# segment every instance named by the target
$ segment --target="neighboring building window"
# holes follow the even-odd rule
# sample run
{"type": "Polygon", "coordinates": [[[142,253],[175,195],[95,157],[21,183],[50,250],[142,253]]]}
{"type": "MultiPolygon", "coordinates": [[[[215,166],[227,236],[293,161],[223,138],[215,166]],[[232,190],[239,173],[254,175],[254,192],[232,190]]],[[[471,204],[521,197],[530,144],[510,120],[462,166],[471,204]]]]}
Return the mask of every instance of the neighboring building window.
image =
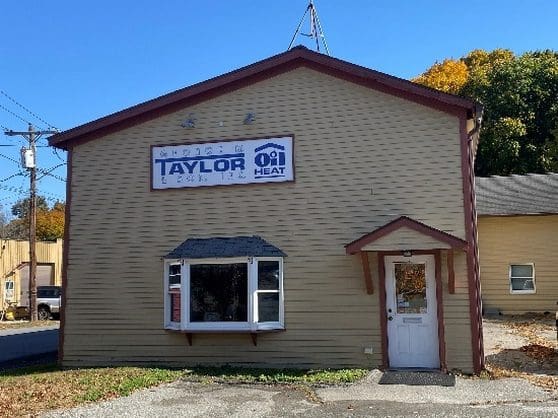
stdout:
{"type": "Polygon", "coordinates": [[[265,258],[245,257],[230,259],[186,260],[167,261],[165,283],[167,289],[165,322],[166,328],[190,331],[252,331],[283,329],[283,258],[265,258]]]}
{"type": "Polygon", "coordinates": [[[535,293],[536,290],[535,285],[535,275],[534,264],[511,264],[509,271],[510,285],[510,289],[511,293],[535,293]]]}
{"type": "Polygon", "coordinates": [[[4,295],[6,303],[7,302],[13,302],[14,296],[14,281],[8,279],[5,283],[4,295]]]}

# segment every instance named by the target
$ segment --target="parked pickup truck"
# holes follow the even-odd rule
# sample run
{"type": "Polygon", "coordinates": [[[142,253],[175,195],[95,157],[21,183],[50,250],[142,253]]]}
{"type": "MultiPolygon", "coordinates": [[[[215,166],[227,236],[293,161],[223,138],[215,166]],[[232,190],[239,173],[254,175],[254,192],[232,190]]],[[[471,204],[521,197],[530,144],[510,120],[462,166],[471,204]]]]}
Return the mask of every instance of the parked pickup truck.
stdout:
{"type": "Polygon", "coordinates": [[[59,315],[61,304],[61,286],[37,286],[37,300],[38,320],[46,320],[58,315],[59,315]]]}

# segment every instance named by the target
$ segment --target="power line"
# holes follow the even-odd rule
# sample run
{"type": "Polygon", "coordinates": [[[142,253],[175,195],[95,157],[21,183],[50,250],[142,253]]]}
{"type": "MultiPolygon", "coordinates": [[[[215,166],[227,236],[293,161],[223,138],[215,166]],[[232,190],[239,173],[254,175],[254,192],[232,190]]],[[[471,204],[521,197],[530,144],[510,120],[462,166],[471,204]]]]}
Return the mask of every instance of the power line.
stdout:
{"type": "Polygon", "coordinates": [[[21,116],[10,110],[4,106],[0,104],[0,108],[15,117],[27,124],[31,125],[31,122],[30,122],[21,116]]]}
{"type": "Polygon", "coordinates": [[[9,160],[13,162],[19,166],[20,164],[20,162],[14,159],[3,154],[0,154],[0,157],[2,157],[9,160]]]}
{"type": "Polygon", "coordinates": [[[51,172],[60,167],[66,165],[66,163],[65,162],[57,165],[47,170],[37,168],[37,172],[38,170],[43,175],[36,180],[39,180],[46,176],[49,176],[61,181],[66,182],[66,179],[60,176],[52,174],[51,172]]]}
{"type": "Polygon", "coordinates": [[[58,150],[57,149],[53,147],[52,150],[54,155],[61,161],[65,163],[66,161],[58,154],[58,150]]]}
{"type": "Polygon", "coordinates": [[[24,173],[20,171],[20,172],[13,174],[3,179],[0,179],[0,183],[7,181],[13,178],[21,175],[25,175],[24,173]]]}
{"type": "MultiPolygon", "coordinates": [[[[29,192],[29,188],[24,188],[23,185],[25,179],[23,179],[20,187],[5,185],[0,183],[0,189],[10,192],[15,193],[19,193],[19,196],[24,193],[26,194],[29,192]]],[[[64,196],[49,192],[44,191],[37,193],[41,196],[53,200],[53,199],[64,200],[65,198],[64,196]]],[[[15,196],[7,196],[12,198],[15,196]]]]}
{"type": "Polygon", "coordinates": [[[15,104],[40,121],[45,124],[50,128],[56,128],[55,126],[49,123],[40,117],[35,113],[27,108],[5,92],[6,91],[0,90],[0,94],[4,95],[7,98],[15,104]]]}

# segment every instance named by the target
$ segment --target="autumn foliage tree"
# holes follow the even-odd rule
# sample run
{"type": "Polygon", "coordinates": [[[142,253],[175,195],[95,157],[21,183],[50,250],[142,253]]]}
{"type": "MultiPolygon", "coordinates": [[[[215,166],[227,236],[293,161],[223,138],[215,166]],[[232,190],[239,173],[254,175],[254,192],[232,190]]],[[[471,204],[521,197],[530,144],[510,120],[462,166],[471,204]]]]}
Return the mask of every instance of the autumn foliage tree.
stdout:
{"type": "MultiPolygon", "coordinates": [[[[37,196],[37,211],[36,234],[38,240],[55,240],[59,238],[63,238],[64,232],[64,219],[65,203],[57,202],[50,208],[45,198],[41,196],[37,196]]],[[[17,217],[5,225],[4,234],[6,238],[29,240],[29,198],[19,200],[11,208],[12,215],[17,217]]]]}
{"type": "Polygon", "coordinates": [[[43,210],[39,210],[37,213],[36,232],[38,240],[55,240],[64,236],[65,208],[65,204],[60,202],[56,202],[51,209],[43,210]]]}
{"type": "Polygon", "coordinates": [[[504,49],[498,49],[491,51],[475,50],[457,60],[446,60],[440,64],[436,63],[424,73],[417,77],[414,81],[436,89],[474,99],[482,103],[485,108],[476,165],[476,175],[540,173],[551,171],[558,171],[558,52],[548,50],[544,51],[527,52],[519,56],[514,55],[512,51],[504,49]],[[464,72],[467,77],[463,83],[464,72]]]}
{"type": "Polygon", "coordinates": [[[468,79],[469,72],[467,64],[461,60],[446,59],[441,63],[436,63],[425,72],[412,81],[428,86],[435,89],[454,94],[458,94],[468,79]]]}

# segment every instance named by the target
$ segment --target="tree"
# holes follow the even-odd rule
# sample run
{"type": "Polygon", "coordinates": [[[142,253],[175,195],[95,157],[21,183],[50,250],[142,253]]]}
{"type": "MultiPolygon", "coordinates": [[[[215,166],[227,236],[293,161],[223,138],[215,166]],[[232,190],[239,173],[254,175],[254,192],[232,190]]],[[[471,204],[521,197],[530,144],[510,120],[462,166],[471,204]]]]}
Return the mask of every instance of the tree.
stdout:
{"type": "Polygon", "coordinates": [[[469,71],[467,65],[461,60],[446,59],[441,63],[436,63],[425,72],[413,80],[413,81],[444,92],[455,94],[459,93],[461,89],[468,79],[468,73],[469,71]]]}
{"type": "MultiPolygon", "coordinates": [[[[64,232],[64,224],[65,204],[61,202],[55,202],[51,209],[43,196],[37,196],[37,212],[36,235],[38,240],[54,240],[58,238],[63,238],[64,232]]],[[[9,222],[5,228],[5,236],[12,239],[29,240],[29,220],[28,216],[29,212],[28,206],[29,202],[29,197],[18,201],[11,207],[11,214],[17,217],[9,222]]]]}
{"type": "Polygon", "coordinates": [[[39,210],[37,213],[37,223],[36,228],[37,238],[40,240],[55,240],[58,238],[63,238],[64,234],[65,208],[65,204],[60,202],[56,202],[51,210],[39,210]]]}
{"type": "MultiPolygon", "coordinates": [[[[456,93],[482,102],[485,108],[476,165],[476,175],[540,173],[558,170],[558,52],[548,50],[525,53],[517,57],[509,50],[498,49],[490,52],[475,50],[459,60],[467,66],[468,76],[466,81],[456,93]]],[[[431,75],[430,69],[414,80],[450,93],[450,89],[431,75]]]]}
{"type": "Polygon", "coordinates": [[[0,206],[0,239],[3,239],[5,236],[5,229],[7,224],[7,220],[6,215],[4,211],[4,207],[1,203],[0,206]]]}
{"type": "MultiPolygon", "coordinates": [[[[19,219],[25,219],[28,217],[30,202],[30,198],[25,198],[18,201],[12,206],[11,210],[11,214],[19,219]]],[[[38,195],[36,197],[36,204],[37,210],[48,210],[48,204],[45,197],[38,195]]]]}

